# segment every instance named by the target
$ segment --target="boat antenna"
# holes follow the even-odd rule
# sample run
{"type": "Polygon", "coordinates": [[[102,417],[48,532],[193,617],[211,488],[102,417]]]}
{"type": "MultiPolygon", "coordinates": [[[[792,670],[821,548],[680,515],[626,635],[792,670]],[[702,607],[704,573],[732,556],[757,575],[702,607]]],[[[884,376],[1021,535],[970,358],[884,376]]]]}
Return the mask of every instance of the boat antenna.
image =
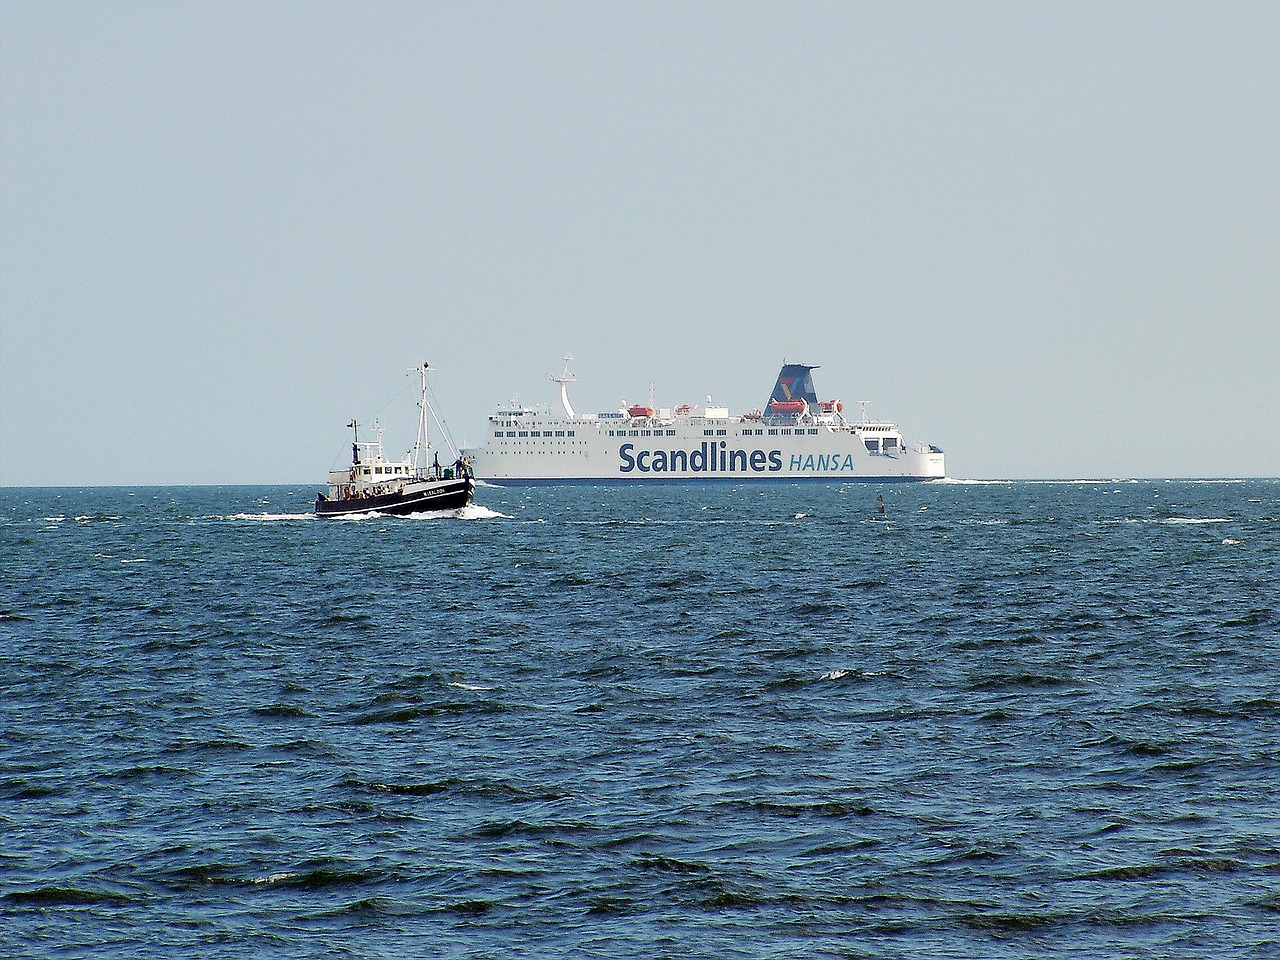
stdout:
{"type": "Polygon", "coordinates": [[[353,418],[347,425],[348,428],[353,429],[352,460],[353,464],[359,464],[359,459],[358,422],[353,418]]]}
{"type": "Polygon", "coordinates": [[[860,400],[856,402],[860,405],[861,411],[861,419],[863,423],[867,422],[866,410],[867,406],[870,402],[869,400],[860,400]]]}

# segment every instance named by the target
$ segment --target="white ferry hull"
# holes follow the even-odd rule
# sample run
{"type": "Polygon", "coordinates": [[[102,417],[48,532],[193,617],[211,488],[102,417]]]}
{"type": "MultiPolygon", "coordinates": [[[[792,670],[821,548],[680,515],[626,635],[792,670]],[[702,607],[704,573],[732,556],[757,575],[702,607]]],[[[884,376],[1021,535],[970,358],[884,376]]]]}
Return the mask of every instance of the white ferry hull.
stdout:
{"type": "Polygon", "coordinates": [[[566,385],[575,379],[568,371],[552,380],[561,384],[559,410],[512,405],[490,416],[485,445],[465,451],[478,479],[498,484],[624,483],[782,481],[857,482],[920,481],[945,478],[945,456],[938,447],[921,443],[908,445],[892,421],[844,418],[841,401],[818,401],[810,376],[811,366],[789,363],[782,368],[769,403],[761,410],[734,417],[723,407],[661,409],[638,405],[617,412],[575,414],[567,395],[566,385]]]}
{"type": "MultiPolygon", "coordinates": [[[[500,484],[549,484],[583,482],[614,482],[633,483],[711,481],[815,481],[838,482],[871,481],[915,481],[944,478],[946,456],[929,448],[890,454],[869,454],[859,439],[839,436],[806,436],[778,437],[768,444],[706,439],[653,438],[640,444],[628,438],[592,437],[575,450],[548,452],[530,447],[499,452],[480,447],[466,452],[478,479],[500,484]]],[[[580,424],[574,432],[583,433],[580,424]]]]}

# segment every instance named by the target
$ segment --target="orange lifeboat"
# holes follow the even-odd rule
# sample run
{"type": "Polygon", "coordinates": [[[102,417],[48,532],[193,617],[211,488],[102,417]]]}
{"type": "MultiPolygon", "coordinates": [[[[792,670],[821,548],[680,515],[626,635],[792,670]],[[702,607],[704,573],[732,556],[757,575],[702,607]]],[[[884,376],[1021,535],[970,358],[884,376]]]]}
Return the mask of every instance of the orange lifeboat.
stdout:
{"type": "Polygon", "coordinates": [[[797,415],[803,413],[806,407],[805,401],[801,400],[786,401],[776,400],[772,400],[769,405],[770,414],[781,416],[786,416],[797,415]]]}
{"type": "Polygon", "coordinates": [[[742,420],[758,421],[763,419],[763,413],[759,408],[748,413],[743,414],[742,420]]]}
{"type": "Polygon", "coordinates": [[[844,408],[842,401],[838,400],[829,400],[827,401],[820,401],[819,406],[822,413],[829,413],[842,412],[844,408]]]}
{"type": "Polygon", "coordinates": [[[632,417],[652,417],[654,413],[654,408],[640,405],[634,405],[628,408],[628,414],[632,417]]]}
{"type": "Polygon", "coordinates": [[[675,407],[675,413],[678,415],[688,415],[691,411],[691,405],[686,404],[675,407]]]}

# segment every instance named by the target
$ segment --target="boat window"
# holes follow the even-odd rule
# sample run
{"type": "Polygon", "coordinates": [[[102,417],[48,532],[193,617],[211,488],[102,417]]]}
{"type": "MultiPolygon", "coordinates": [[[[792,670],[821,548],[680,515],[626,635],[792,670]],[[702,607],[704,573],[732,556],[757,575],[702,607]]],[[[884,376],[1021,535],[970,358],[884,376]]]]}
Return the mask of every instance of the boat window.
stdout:
{"type": "Polygon", "coordinates": [[[526,431],[520,431],[519,434],[520,437],[524,437],[528,436],[528,432],[526,431]]]}
{"type": "Polygon", "coordinates": [[[790,428],[783,428],[780,432],[784,435],[791,435],[792,431],[790,428]]]}
{"type": "Polygon", "coordinates": [[[666,432],[667,437],[668,436],[676,436],[676,430],[672,429],[668,429],[666,432]]]}
{"type": "Polygon", "coordinates": [[[817,435],[820,431],[816,428],[810,428],[807,432],[811,435],[817,435]]]}
{"type": "Polygon", "coordinates": [[[703,429],[703,436],[714,436],[715,432],[711,429],[703,429]]]}
{"type": "Polygon", "coordinates": [[[778,434],[778,430],[775,428],[770,428],[768,431],[768,435],[773,436],[778,434]]]}
{"type": "Polygon", "coordinates": [[[869,439],[864,441],[867,450],[871,452],[878,452],[879,448],[879,441],[876,439],[869,439]]]}
{"type": "Polygon", "coordinates": [[[727,434],[727,431],[724,429],[717,429],[714,433],[718,436],[723,436],[727,434]]]}
{"type": "Polygon", "coordinates": [[[575,434],[575,432],[571,430],[572,431],[568,431],[568,436],[574,436],[575,434]]]}

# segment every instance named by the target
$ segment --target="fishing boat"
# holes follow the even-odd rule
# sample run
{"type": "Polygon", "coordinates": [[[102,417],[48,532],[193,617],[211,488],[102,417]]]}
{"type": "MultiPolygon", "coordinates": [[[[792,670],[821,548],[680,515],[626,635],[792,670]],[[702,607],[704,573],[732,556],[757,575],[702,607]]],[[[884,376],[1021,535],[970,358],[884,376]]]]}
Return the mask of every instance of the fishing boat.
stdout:
{"type": "Polygon", "coordinates": [[[431,368],[425,362],[417,371],[422,379],[418,436],[413,448],[403,460],[393,461],[385,456],[382,440],[383,428],[375,421],[375,441],[361,441],[358,424],[354,419],[346,425],[353,430],[352,461],[347,469],[330,471],[328,492],[317,494],[314,511],[318,517],[330,518],[368,513],[402,515],[461,508],[473,502],[475,482],[469,461],[454,448],[430,400],[427,375],[431,368]],[[428,432],[428,414],[434,420],[454,458],[449,466],[441,466],[438,453],[431,450],[428,432]]]}

